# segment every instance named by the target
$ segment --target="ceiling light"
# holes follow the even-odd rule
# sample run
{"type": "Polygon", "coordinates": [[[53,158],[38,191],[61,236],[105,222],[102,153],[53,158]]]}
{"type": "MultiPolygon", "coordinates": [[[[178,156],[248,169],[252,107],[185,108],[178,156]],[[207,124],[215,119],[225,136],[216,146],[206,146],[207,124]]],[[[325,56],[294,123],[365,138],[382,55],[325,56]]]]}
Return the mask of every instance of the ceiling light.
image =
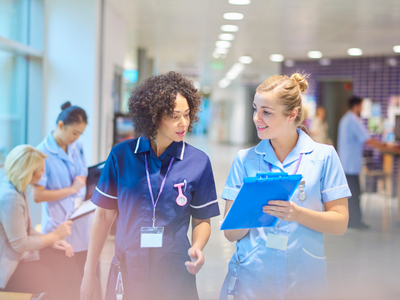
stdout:
{"type": "Polygon", "coordinates": [[[322,52],[318,51],[309,51],[307,55],[309,56],[307,57],[314,59],[318,59],[322,57],[322,55],[323,57],[322,52]]]}
{"type": "Polygon", "coordinates": [[[239,58],[239,62],[243,64],[248,64],[252,63],[253,60],[251,56],[242,56],[239,58]]]}
{"type": "Polygon", "coordinates": [[[285,66],[290,68],[295,66],[295,61],[293,60],[286,60],[285,62],[285,66]]]}
{"type": "Polygon", "coordinates": [[[320,60],[319,63],[319,64],[323,66],[327,66],[331,65],[331,60],[326,58],[324,58],[320,60]]]}
{"type": "Polygon", "coordinates": [[[235,5],[247,5],[251,3],[251,1],[249,0],[229,0],[229,3],[235,5]]]}
{"type": "Polygon", "coordinates": [[[221,54],[225,54],[228,53],[228,49],[226,48],[216,48],[214,52],[215,53],[221,54]]]}
{"type": "Polygon", "coordinates": [[[240,28],[236,25],[222,25],[221,28],[222,31],[227,32],[237,32],[239,29],[240,28]]]}
{"type": "Polygon", "coordinates": [[[217,41],[215,44],[217,48],[227,48],[231,47],[231,42],[227,41],[217,41]]]}
{"type": "Polygon", "coordinates": [[[227,73],[226,76],[227,79],[232,80],[236,79],[240,73],[241,72],[235,72],[231,71],[227,73]]]}
{"type": "Polygon", "coordinates": [[[244,17],[244,15],[240,13],[236,13],[232,12],[233,13],[225,13],[223,16],[224,19],[229,20],[242,20],[244,17]]]}
{"type": "Polygon", "coordinates": [[[223,78],[223,79],[219,81],[218,85],[220,86],[218,87],[225,88],[230,85],[231,82],[232,81],[226,78],[223,78]]]}
{"type": "Polygon", "coordinates": [[[215,52],[212,54],[214,58],[220,58],[221,54],[215,52]]]}
{"type": "Polygon", "coordinates": [[[271,61],[276,62],[282,62],[284,60],[284,56],[280,54],[271,54],[273,55],[269,55],[271,56],[269,57],[271,61]]]}
{"type": "Polygon", "coordinates": [[[393,51],[397,53],[400,53],[400,45],[395,46],[393,47],[393,51]]]}
{"type": "Polygon", "coordinates": [[[231,70],[237,70],[242,71],[244,69],[244,65],[240,63],[236,63],[232,66],[231,70]]]}
{"type": "Polygon", "coordinates": [[[364,53],[363,52],[360,48],[351,48],[347,50],[347,53],[352,56],[360,56],[364,53]]]}
{"type": "Polygon", "coordinates": [[[235,36],[232,34],[226,33],[221,34],[219,35],[219,39],[222,40],[230,41],[234,40],[235,36]]]}

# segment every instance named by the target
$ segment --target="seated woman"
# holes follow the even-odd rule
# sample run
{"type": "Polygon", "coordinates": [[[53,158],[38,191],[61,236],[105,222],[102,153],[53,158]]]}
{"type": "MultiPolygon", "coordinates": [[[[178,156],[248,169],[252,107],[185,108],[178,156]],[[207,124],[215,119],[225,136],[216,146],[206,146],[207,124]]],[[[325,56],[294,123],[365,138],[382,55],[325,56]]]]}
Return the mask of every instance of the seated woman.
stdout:
{"type": "Polygon", "coordinates": [[[67,221],[59,225],[54,232],[43,235],[34,230],[31,225],[30,218],[29,199],[26,191],[28,186],[37,183],[40,179],[44,171],[46,155],[30,145],[21,145],[14,148],[5,159],[5,177],[0,186],[0,289],[12,292],[22,292],[33,293],[48,292],[49,299],[66,300],[79,299],[79,287],[80,281],[79,271],[73,255],[73,248],[62,239],[71,234],[72,221],[67,221]]]}

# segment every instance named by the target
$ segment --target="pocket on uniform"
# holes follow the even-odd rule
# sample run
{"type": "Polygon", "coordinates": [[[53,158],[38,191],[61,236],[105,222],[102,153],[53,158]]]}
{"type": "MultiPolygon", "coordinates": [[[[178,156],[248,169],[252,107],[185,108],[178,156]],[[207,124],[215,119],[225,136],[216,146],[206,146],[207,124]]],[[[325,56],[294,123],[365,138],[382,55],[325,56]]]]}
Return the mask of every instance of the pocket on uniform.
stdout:
{"type": "Polygon", "coordinates": [[[320,256],[313,254],[307,250],[303,247],[302,249],[303,251],[304,252],[313,258],[318,259],[322,259],[320,260],[326,259],[326,258],[325,254],[324,256],[320,256]]]}

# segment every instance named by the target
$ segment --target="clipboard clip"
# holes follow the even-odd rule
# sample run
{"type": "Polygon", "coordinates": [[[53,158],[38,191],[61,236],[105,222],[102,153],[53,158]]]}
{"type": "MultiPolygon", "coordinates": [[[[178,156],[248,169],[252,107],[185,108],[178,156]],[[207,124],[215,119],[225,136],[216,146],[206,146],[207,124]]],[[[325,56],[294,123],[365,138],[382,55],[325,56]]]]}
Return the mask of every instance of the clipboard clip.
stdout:
{"type": "Polygon", "coordinates": [[[280,172],[257,172],[256,177],[262,179],[274,178],[278,178],[287,177],[288,175],[288,173],[280,172]]]}

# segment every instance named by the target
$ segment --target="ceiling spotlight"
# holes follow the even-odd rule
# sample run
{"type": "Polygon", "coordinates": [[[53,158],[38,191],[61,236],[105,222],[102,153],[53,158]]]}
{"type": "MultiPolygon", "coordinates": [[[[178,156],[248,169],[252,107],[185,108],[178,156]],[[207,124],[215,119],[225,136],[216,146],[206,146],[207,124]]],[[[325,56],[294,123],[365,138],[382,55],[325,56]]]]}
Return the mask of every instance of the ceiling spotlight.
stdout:
{"type": "Polygon", "coordinates": [[[226,78],[223,78],[223,79],[219,81],[218,85],[220,86],[218,87],[225,88],[230,85],[231,82],[232,81],[226,78]]]}
{"type": "Polygon", "coordinates": [[[226,33],[222,33],[224,34],[220,34],[219,37],[220,40],[230,41],[234,40],[235,36],[232,34],[226,33]]]}
{"type": "Polygon", "coordinates": [[[314,59],[318,59],[322,57],[322,55],[323,57],[322,52],[318,51],[309,51],[307,55],[309,56],[307,57],[314,59]]]}
{"type": "Polygon", "coordinates": [[[221,28],[222,31],[227,32],[237,32],[239,29],[240,28],[236,25],[222,25],[221,28]]]}
{"type": "Polygon", "coordinates": [[[397,53],[400,53],[400,45],[395,46],[393,47],[393,51],[397,53]]]}
{"type": "Polygon", "coordinates": [[[225,54],[228,53],[228,49],[226,48],[216,48],[214,52],[215,53],[221,54],[225,54]]]}
{"type": "Polygon", "coordinates": [[[242,56],[239,58],[239,62],[243,64],[248,64],[252,63],[253,60],[251,56],[242,56]]]}
{"type": "Polygon", "coordinates": [[[251,3],[251,1],[249,0],[229,0],[229,3],[235,5],[247,5],[251,3]]]}
{"type": "Polygon", "coordinates": [[[217,41],[215,44],[217,48],[227,48],[231,47],[231,42],[227,41],[217,41]]]}
{"type": "Polygon", "coordinates": [[[244,15],[240,13],[236,13],[232,12],[233,13],[225,13],[223,16],[224,19],[229,20],[242,20],[244,17],[244,15]]]}
{"type": "Polygon", "coordinates": [[[360,48],[351,48],[347,50],[348,55],[353,56],[360,56],[364,53],[363,52],[360,48]]]}
{"type": "Polygon", "coordinates": [[[295,61],[293,60],[286,60],[285,62],[285,66],[290,68],[295,66],[295,61]]]}
{"type": "Polygon", "coordinates": [[[271,54],[273,55],[269,55],[271,56],[269,57],[271,61],[276,62],[282,62],[284,60],[284,56],[280,54],[271,54]]]}

